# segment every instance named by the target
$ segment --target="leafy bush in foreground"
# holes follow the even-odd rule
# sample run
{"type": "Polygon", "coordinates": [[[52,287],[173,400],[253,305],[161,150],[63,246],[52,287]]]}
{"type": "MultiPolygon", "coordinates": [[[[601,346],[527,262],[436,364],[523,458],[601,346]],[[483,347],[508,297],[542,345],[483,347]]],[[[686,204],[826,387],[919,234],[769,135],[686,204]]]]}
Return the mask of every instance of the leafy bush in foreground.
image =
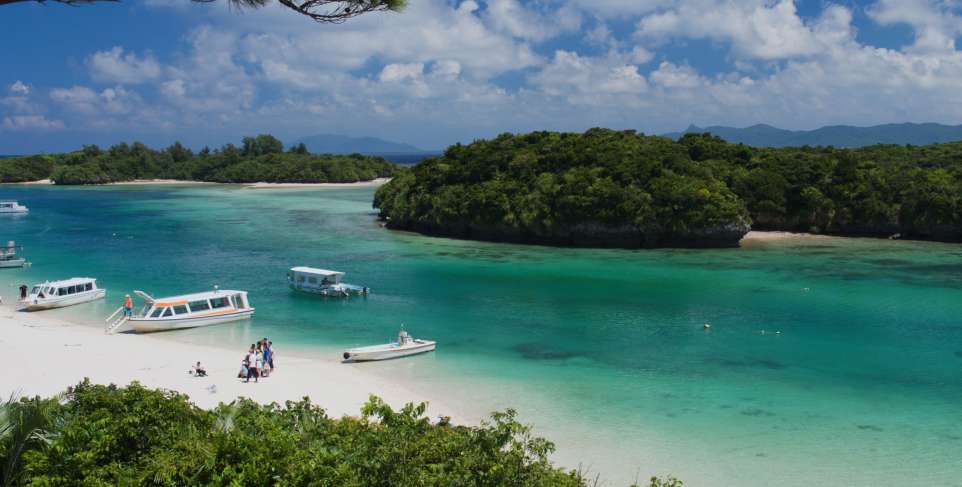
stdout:
{"type": "MultiPolygon", "coordinates": [[[[577,472],[567,472],[552,466],[546,457],[554,448],[550,442],[532,436],[529,428],[517,422],[513,410],[493,414],[491,421],[472,427],[431,424],[425,416],[425,405],[409,404],[397,412],[374,396],[363,408],[361,417],[329,418],[323,410],[306,400],[262,406],[244,398],[208,411],[192,405],[186,396],[173,392],[149,389],[135,383],[125,387],[95,385],[85,381],[70,389],[64,396],[45,399],[35,398],[9,402],[0,409],[0,457],[4,485],[322,485],[353,486],[581,486],[587,483],[577,472]]],[[[652,479],[652,486],[678,487],[677,481],[652,479]]]]}

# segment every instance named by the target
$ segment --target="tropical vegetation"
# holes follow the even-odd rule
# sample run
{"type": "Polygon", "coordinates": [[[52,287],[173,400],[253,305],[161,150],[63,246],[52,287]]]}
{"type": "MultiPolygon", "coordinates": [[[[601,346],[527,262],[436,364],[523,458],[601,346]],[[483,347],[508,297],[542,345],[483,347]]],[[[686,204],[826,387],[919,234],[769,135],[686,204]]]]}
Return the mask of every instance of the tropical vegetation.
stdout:
{"type": "Polygon", "coordinates": [[[879,145],[856,149],[826,147],[756,148],[727,142],[709,134],[686,134],[675,142],[671,138],[593,128],[583,133],[536,132],[520,135],[505,134],[493,139],[449,147],[442,156],[424,161],[377,190],[374,205],[391,228],[464,238],[553,244],[633,247],[734,245],[749,228],[834,234],[962,241],[962,142],[920,146],[879,145]]]}
{"type": "Polygon", "coordinates": [[[44,154],[0,159],[0,182],[22,182],[50,178],[57,184],[98,184],[139,179],[173,179],[229,183],[266,182],[305,183],[342,183],[372,180],[379,177],[389,177],[394,174],[395,166],[382,158],[357,154],[345,155],[311,155],[303,144],[298,144],[285,152],[281,141],[270,135],[259,135],[255,137],[244,137],[240,147],[229,144],[213,151],[207,148],[195,153],[177,142],[163,150],[154,150],[138,142],[131,144],[121,143],[104,150],[95,145],[86,145],[81,150],[68,153],[44,154]]]}
{"type": "MultiPolygon", "coordinates": [[[[123,387],[97,385],[84,381],[58,397],[11,400],[0,407],[0,464],[4,486],[111,485],[267,485],[412,486],[584,486],[589,483],[580,473],[556,468],[547,460],[554,447],[549,441],[532,436],[530,428],[518,422],[514,411],[499,412],[478,426],[456,426],[444,421],[431,423],[425,415],[425,404],[409,404],[396,411],[374,396],[356,417],[332,418],[307,399],[280,405],[260,405],[244,398],[208,411],[192,405],[186,396],[170,391],[148,389],[136,383],[123,387]]],[[[651,487],[681,487],[680,481],[651,479],[651,487]]]]}

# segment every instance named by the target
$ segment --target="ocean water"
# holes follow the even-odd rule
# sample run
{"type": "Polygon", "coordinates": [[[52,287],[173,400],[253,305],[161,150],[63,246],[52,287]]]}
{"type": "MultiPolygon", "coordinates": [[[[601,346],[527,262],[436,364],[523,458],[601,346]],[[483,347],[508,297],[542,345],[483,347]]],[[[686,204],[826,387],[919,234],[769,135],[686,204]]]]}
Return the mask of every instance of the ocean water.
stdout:
{"type": "Polygon", "coordinates": [[[557,443],[556,461],[601,476],[602,485],[621,485],[656,474],[675,473],[689,486],[961,486],[962,475],[962,245],[826,238],[757,243],[736,250],[588,250],[493,244],[424,237],[380,229],[370,205],[373,189],[250,190],[232,186],[165,186],[86,188],[0,186],[0,199],[18,199],[32,209],[28,217],[0,217],[0,240],[17,240],[34,266],[23,270],[0,270],[0,295],[14,297],[18,283],[81,275],[96,276],[109,293],[107,301],[53,312],[95,324],[117,307],[123,294],[137,288],[159,296],[219,287],[249,290],[258,313],[250,323],[170,333],[169,338],[239,349],[265,335],[290,354],[336,357],[345,346],[380,343],[394,335],[402,321],[414,336],[438,339],[437,353],[398,361],[361,365],[406,382],[415,390],[439,392],[472,414],[512,407],[541,434],[557,443]],[[368,298],[332,300],[292,293],[285,286],[286,269],[297,264],[347,271],[345,281],[373,288],[368,298]]]}

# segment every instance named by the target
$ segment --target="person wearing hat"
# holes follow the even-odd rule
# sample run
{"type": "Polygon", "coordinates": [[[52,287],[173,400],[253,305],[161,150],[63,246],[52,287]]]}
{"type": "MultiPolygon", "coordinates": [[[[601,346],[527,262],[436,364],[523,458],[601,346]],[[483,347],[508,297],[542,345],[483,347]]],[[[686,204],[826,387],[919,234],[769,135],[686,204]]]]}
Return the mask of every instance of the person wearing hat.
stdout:
{"type": "Polygon", "coordinates": [[[132,313],[133,303],[131,296],[128,294],[126,294],[123,302],[124,314],[127,317],[132,317],[132,313]]]}

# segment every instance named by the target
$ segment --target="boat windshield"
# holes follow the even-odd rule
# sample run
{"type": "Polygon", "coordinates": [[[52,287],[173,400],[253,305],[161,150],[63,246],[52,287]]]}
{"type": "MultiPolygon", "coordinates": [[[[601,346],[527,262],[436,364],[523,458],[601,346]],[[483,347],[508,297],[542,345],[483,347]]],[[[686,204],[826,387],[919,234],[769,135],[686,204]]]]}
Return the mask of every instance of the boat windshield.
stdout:
{"type": "Polygon", "coordinates": [[[42,288],[41,286],[34,286],[32,289],[30,294],[35,295],[40,293],[42,288]]]}

